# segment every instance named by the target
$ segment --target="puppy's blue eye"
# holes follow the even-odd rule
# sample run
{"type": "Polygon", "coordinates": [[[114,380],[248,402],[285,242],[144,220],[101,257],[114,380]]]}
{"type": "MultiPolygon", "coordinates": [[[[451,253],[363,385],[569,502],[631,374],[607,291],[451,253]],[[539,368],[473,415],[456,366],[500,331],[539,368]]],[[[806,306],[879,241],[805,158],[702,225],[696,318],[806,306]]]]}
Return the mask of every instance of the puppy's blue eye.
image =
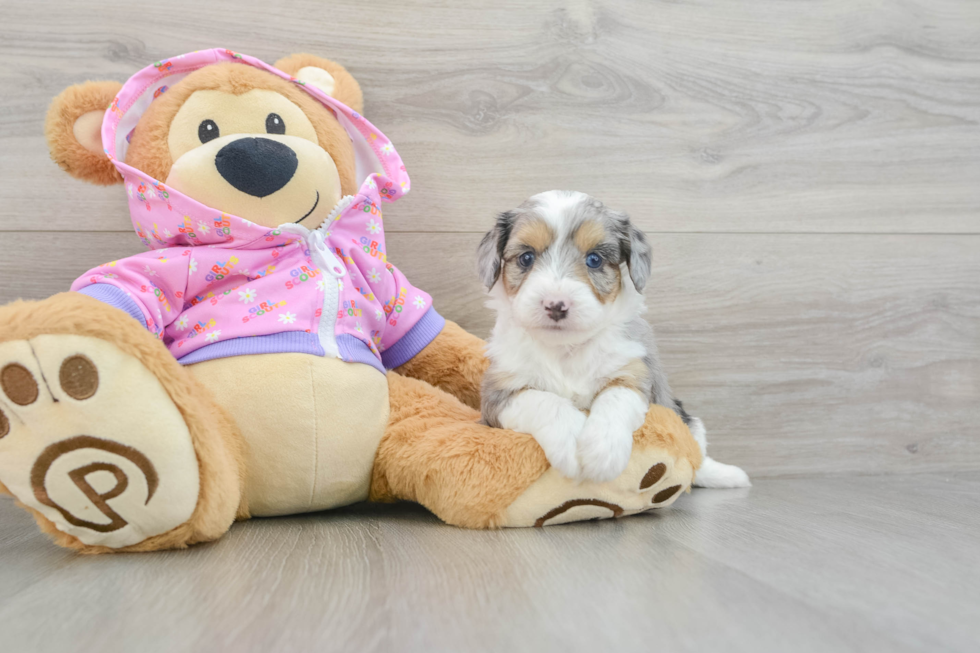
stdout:
{"type": "Polygon", "coordinates": [[[602,257],[596,253],[591,253],[586,256],[585,262],[588,267],[594,269],[598,268],[602,265],[603,261],[602,257]]]}
{"type": "Polygon", "coordinates": [[[532,252],[526,252],[521,254],[518,260],[519,265],[523,268],[529,268],[533,263],[535,259],[535,254],[532,252]]]}

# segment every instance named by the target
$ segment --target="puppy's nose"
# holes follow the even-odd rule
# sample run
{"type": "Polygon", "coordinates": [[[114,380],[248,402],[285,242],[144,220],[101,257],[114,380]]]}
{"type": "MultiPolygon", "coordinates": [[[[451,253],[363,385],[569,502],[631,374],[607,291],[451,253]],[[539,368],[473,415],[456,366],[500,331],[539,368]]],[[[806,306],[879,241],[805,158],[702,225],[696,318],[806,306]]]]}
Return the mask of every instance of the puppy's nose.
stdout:
{"type": "Polygon", "coordinates": [[[291,148],[280,142],[265,138],[240,138],[222,147],[215,156],[215,165],[222,177],[235,188],[247,194],[261,198],[269,195],[284,187],[293,176],[298,166],[297,155],[291,148]]]}
{"type": "Polygon", "coordinates": [[[568,313],[568,309],[563,301],[549,303],[545,307],[545,309],[548,314],[550,319],[556,322],[558,322],[566,318],[568,313]]]}

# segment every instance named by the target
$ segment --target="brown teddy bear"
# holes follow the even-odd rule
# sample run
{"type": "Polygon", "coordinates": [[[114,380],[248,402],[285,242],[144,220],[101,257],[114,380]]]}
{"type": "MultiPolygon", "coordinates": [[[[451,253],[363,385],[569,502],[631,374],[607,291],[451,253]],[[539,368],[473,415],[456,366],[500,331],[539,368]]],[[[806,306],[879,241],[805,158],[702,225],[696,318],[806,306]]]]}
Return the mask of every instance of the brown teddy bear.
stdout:
{"type": "Polygon", "coordinates": [[[479,388],[486,365],[481,341],[442,317],[386,256],[381,207],[408,192],[408,175],[390,141],[361,115],[361,88],[343,66],[301,53],[269,65],[250,57],[216,48],[155,63],[125,83],[90,82],[66,89],[51,106],[46,127],[52,158],[76,178],[99,184],[125,184],[135,229],[149,251],[101,266],[82,275],[69,291],[38,302],[16,302],[0,309],[0,488],[14,495],[58,544],[87,552],[180,548],[221,537],[235,519],[315,511],[365,500],[420,502],[449,524],[473,528],[540,525],[601,517],[617,517],[668,505],[689,487],[702,456],[686,427],[672,410],[652,405],[626,471],[611,483],[576,482],[558,475],[530,435],[486,427],[479,422],[479,388]]]}

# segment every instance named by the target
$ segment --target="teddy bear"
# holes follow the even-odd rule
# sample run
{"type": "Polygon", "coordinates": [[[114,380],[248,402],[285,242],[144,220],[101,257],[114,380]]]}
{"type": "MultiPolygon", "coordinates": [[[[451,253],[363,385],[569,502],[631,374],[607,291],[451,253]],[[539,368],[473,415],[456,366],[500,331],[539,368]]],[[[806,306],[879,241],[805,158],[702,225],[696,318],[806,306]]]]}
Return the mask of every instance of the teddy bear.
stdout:
{"type": "Polygon", "coordinates": [[[18,301],[0,308],[0,491],[12,494],[56,544],[86,553],[172,549],[217,539],[238,519],[319,511],[363,501],[418,501],[447,524],[470,528],[524,527],[629,515],[669,505],[690,487],[702,453],[679,417],[667,408],[651,406],[624,473],[610,482],[567,479],[551,468],[533,437],[480,423],[479,390],[485,368],[484,343],[435,311],[431,299],[387,259],[381,207],[409,192],[409,176],[390,140],[362,116],[362,91],[352,75],[335,62],[305,54],[289,55],[272,65],[229,50],[212,48],[154,63],[121,84],[107,81],[72,85],[53,101],[45,126],[52,159],[74,177],[94,184],[124,186],[135,231],[147,251],[88,270],[65,292],[41,301],[18,301]]]}

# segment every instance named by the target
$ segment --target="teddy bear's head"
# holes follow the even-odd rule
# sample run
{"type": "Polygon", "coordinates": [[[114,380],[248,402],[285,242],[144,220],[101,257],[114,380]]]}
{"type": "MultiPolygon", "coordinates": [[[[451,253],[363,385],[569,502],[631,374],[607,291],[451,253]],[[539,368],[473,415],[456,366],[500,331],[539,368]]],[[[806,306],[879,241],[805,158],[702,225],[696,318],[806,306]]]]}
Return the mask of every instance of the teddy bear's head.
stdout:
{"type": "MultiPolygon", "coordinates": [[[[156,64],[162,75],[154,88],[135,99],[142,112],[133,112],[135,125],[119,122],[121,161],[204,205],[267,227],[299,222],[311,229],[321,224],[342,197],[357,192],[355,150],[350,136],[334,111],[300,86],[312,86],[357,112],[362,111],[362,93],[356,80],[339,64],[310,55],[296,54],[277,61],[275,67],[291,77],[292,81],[262,68],[233,61],[220,61],[182,73],[179,59],[156,64]]],[[[116,82],[89,82],[67,88],[53,101],[45,126],[52,158],[73,176],[99,185],[121,183],[123,179],[102,143],[103,119],[107,111],[123,112],[114,101],[123,86],[116,82]]]]}

